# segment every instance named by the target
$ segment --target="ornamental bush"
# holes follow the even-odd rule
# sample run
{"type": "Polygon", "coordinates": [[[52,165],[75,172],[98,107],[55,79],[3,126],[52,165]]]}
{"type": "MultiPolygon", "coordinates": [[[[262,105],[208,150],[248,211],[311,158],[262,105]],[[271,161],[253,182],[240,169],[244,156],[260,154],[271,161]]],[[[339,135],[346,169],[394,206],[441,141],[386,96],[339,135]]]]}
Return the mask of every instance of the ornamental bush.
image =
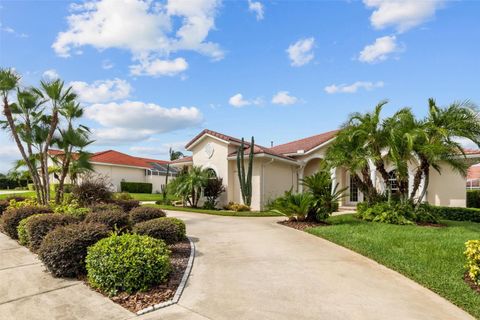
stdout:
{"type": "Polygon", "coordinates": [[[0,217],[2,216],[3,212],[5,212],[9,205],[9,202],[6,200],[0,200],[0,217]]]}
{"type": "Polygon", "coordinates": [[[164,242],[150,237],[134,234],[124,234],[122,235],[114,234],[100,241],[88,249],[88,254],[86,258],[86,265],[88,281],[92,286],[101,290],[110,295],[114,295],[121,292],[133,293],[139,291],[144,291],[153,285],[166,281],[168,275],[171,270],[171,266],[169,256],[170,252],[164,242]]]}
{"type": "Polygon", "coordinates": [[[121,191],[123,192],[136,193],[144,193],[151,194],[153,189],[153,185],[151,183],[131,182],[126,182],[122,181],[121,184],[121,191]]]}
{"type": "Polygon", "coordinates": [[[13,239],[18,239],[17,228],[21,220],[26,218],[35,214],[52,213],[51,209],[47,207],[35,206],[27,206],[29,207],[12,208],[8,208],[5,212],[2,217],[2,225],[5,232],[13,239]]]}
{"type": "Polygon", "coordinates": [[[438,216],[433,208],[427,204],[416,207],[410,203],[402,203],[393,201],[389,202],[385,201],[370,205],[366,202],[357,204],[357,212],[356,216],[361,219],[368,221],[403,225],[407,225],[417,223],[438,223],[438,216]]]}
{"type": "Polygon", "coordinates": [[[443,207],[431,206],[432,210],[438,215],[443,218],[449,220],[461,221],[465,221],[480,222],[480,209],[474,208],[450,207],[443,207]]]}
{"type": "Polygon", "coordinates": [[[24,246],[29,245],[30,239],[26,226],[28,221],[33,218],[39,216],[46,215],[48,214],[36,214],[21,220],[17,227],[17,231],[19,243],[24,246]]]}
{"type": "Polygon", "coordinates": [[[77,223],[58,227],[46,235],[42,242],[38,252],[39,257],[49,271],[56,277],[76,277],[86,273],[85,264],[85,258],[87,254],[87,248],[94,244],[103,238],[107,237],[110,231],[107,226],[100,224],[77,223]]]}
{"type": "Polygon", "coordinates": [[[115,199],[117,200],[113,200],[113,203],[121,208],[125,212],[130,212],[131,210],[140,206],[140,201],[136,200],[129,200],[115,199]]]}
{"type": "Polygon", "coordinates": [[[158,239],[164,240],[168,244],[173,244],[184,239],[186,237],[185,232],[185,224],[180,219],[163,217],[147,221],[136,224],[133,228],[133,232],[142,235],[146,235],[158,239]]]}
{"type": "Polygon", "coordinates": [[[34,251],[39,249],[43,240],[48,233],[58,227],[78,222],[80,221],[80,219],[70,215],[51,213],[53,214],[48,214],[36,215],[29,217],[26,222],[26,232],[28,236],[30,248],[34,251]]]}
{"type": "Polygon", "coordinates": [[[466,251],[464,253],[466,257],[467,261],[466,267],[468,274],[472,281],[478,285],[480,285],[480,240],[470,240],[465,243],[466,247],[466,251]]]}
{"type": "Polygon", "coordinates": [[[134,208],[134,209],[130,211],[130,219],[133,225],[142,222],[166,216],[166,214],[162,209],[153,207],[142,206],[140,207],[134,208]]]}
{"type": "Polygon", "coordinates": [[[97,174],[91,173],[89,174],[85,174],[82,178],[82,182],[78,185],[74,186],[72,192],[73,197],[78,201],[80,205],[84,206],[88,206],[97,203],[102,202],[106,202],[112,199],[113,194],[111,190],[111,184],[108,179],[108,177],[99,175],[97,174]]]}
{"type": "Polygon", "coordinates": [[[92,212],[88,214],[85,219],[85,223],[100,223],[105,225],[112,231],[116,230],[121,231],[128,229],[130,224],[129,218],[128,214],[122,211],[101,211],[99,212],[92,212]]]}
{"type": "Polygon", "coordinates": [[[250,211],[252,209],[248,206],[243,204],[233,202],[229,202],[224,208],[226,210],[228,210],[238,212],[250,211]]]}

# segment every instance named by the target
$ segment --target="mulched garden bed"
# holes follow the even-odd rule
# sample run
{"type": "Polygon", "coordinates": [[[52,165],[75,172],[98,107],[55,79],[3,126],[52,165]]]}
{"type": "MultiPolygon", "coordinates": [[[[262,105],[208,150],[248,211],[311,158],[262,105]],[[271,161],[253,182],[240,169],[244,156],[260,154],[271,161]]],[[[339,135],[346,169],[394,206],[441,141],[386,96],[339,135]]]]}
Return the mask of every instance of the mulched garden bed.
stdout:
{"type": "Polygon", "coordinates": [[[164,302],[172,299],[181,281],[187,266],[191,251],[191,248],[189,240],[184,240],[184,241],[168,246],[171,251],[171,261],[173,269],[166,284],[157,285],[147,291],[133,294],[121,293],[116,296],[110,297],[112,301],[133,312],[136,312],[150,306],[164,302]]]}
{"type": "Polygon", "coordinates": [[[285,220],[283,221],[279,221],[278,223],[288,227],[303,231],[309,228],[311,228],[323,226],[329,226],[329,224],[325,222],[302,221],[295,221],[285,220]]]}
{"type": "Polygon", "coordinates": [[[464,275],[464,279],[467,284],[475,291],[480,294],[480,285],[478,285],[472,280],[468,274],[468,272],[467,271],[464,275]]]}

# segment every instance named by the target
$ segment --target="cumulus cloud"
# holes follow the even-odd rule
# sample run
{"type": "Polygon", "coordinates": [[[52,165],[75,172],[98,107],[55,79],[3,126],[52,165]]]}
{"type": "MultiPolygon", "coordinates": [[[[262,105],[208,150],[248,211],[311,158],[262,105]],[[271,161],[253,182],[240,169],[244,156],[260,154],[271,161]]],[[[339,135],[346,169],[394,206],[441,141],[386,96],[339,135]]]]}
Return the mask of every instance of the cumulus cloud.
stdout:
{"type": "Polygon", "coordinates": [[[166,60],[156,59],[149,61],[141,61],[140,64],[130,66],[130,71],[132,75],[143,76],[141,75],[156,76],[173,76],[184,71],[188,68],[188,62],[183,58],[177,58],[173,60],[166,60]]]}
{"type": "Polygon", "coordinates": [[[245,99],[241,93],[239,93],[229,98],[229,104],[233,106],[238,108],[250,105],[257,105],[261,104],[261,99],[259,98],[254,99],[250,100],[245,99]]]}
{"type": "Polygon", "coordinates": [[[363,0],[364,4],[369,8],[373,8],[374,10],[370,17],[370,21],[373,27],[377,29],[383,29],[392,26],[396,28],[399,33],[404,32],[423,23],[428,20],[434,17],[436,10],[442,7],[445,1],[441,0],[363,0]]]}
{"type": "Polygon", "coordinates": [[[368,91],[372,90],[376,88],[380,88],[384,86],[384,82],[382,81],[375,82],[363,81],[358,81],[352,84],[345,84],[337,85],[333,84],[325,87],[324,89],[326,93],[330,94],[341,93],[356,93],[359,89],[363,89],[368,91]]]}
{"type": "Polygon", "coordinates": [[[291,65],[296,67],[305,65],[311,61],[314,57],[313,49],[315,41],[313,37],[309,37],[311,38],[301,39],[289,46],[287,50],[286,50],[291,61],[291,65]]]}
{"type": "Polygon", "coordinates": [[[373,44],[365,46],[363,50],[360,53],[358,59],[363,62],[373,63],[386,60],[390,54],[396,52],[400,51],[400,48],[396,42],[396,36],[392,35],[393,36],[386,36],[377,38],[373,44]]]}
{"type": "Polygon", "coordinates": [[[222,59],[224,54],[218,44],[206,40],[209,33],[214,27],[215,17],[220,0],[197,0],[193,1],[175,0],[168,0],[165,5],[155,1],[135,0],[101,0],[97,1],[87,1],[81,4],[76,3],[71,6],[71,13],[67,18],[68,26],[67,30],[59,33],[52,46],[57,55],[64,57],[70,56],[72,51],[83,46],[91,46],[100,50],[111,48],[121,49],[131,51],[133,61],[156,61],[156,59],[168,57],[172,54],[184,50],[195,51],[215,59],[222,59]]]}
{"type": "Polygon", "coordinates": [[[132,90],[131,85],[127,81],[120,79],[116,78],[111,80],[97,80],[90,84],[86,82],[80,81],[73,81],[68,84],[73,88],[74,92],[78,94],[80,101],[87,103],[99,103],[106,102],[128,98],[132,90]]]}
{"type": "Polygon", "coordinates": [[[56,70],[52,69],[50,69],[43,72],[42,77],[47,80],[50,81],[57,79],[60,77],[56,70]]]}
{"type": "Polygon", "coordinates": [[[258,1],[256,1],[248,0],[249,11],[255,13],[257,21],[258,20],[262,20],[264,17],[264,7],[262,3],[258,1]]]}
{"type": "Polygon", "coordinates": [[[159,157],[167,160],[169,157],[169,149],[171,148],[176,151],[184,152],[185,150],[186,140],[181,142],[176,142],[164,143],[159,146],[134,146],[129,148],[130,151],[136,154],[139,154],[144,156],[148,156],[159,157]]]}
{"type": "Polygon", "coordinates": [[[294,104],[298,102],[298,98],[294,96],[290,95],[288,91],[279,91],[273,96],[271,101],[273,104],[288,105],[294,104]]]}
{"type": "Polygon", "coordinates": [[[163,133],[196,126],[202,122],[203,117],[199,109],[191,107],[166,108],[155,104],[136,101],[125,101],[121,103],[112,102],[105,104],[97,103],[86,108],[85,113],[86,117],[99,123],[104,128],[98,128],[94,130],[94,137],[99,143],[106,144],[114,142],[137,141],[144,140],[155,134],[163,133]]]}

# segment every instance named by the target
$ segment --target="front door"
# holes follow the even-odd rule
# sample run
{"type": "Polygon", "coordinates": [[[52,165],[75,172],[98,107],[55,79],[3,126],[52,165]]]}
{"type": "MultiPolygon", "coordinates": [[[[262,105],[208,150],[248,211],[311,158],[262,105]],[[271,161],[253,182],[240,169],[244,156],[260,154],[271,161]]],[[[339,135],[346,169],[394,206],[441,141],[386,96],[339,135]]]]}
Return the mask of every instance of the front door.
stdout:
{"type": "Polygon", "coordinates": [[[348,178],[349,186],[348,190],[349,192],[347,199],[349,201],[347,201],[349,205],[355,205],[359,202],[361,201],[362,195],[357,184],[352,176],[348,173],[347,178],[348,178]]]}

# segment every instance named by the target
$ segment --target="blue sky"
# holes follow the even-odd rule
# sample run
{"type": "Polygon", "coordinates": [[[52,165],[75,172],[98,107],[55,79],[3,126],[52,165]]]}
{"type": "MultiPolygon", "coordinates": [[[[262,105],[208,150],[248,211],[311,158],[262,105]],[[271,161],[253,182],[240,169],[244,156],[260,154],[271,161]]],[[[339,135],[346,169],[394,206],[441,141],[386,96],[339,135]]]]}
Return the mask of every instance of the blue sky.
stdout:
{"type": "MultiPolygon", "coordinates": [[[[392,2],[380,0],[350,1],[266,1],[172,0],[168,1],[116,0],[88,1],[3,1],[0,10],[0,63],[2,67],[13,67],[22,74],[24,85],[37,85],[40,79],[59,77],[75,87],[87,112],[82,122],[92,128],[96,142],[90,151],[114,149],[139,156],[165,158],[169,145],[178,149],[201,130],[207,128],[239,137],[255,136],[257,142],[268,146],[272,140],[277,144],[335,129],[353,112],[371,110],[380,99],[388,99],[385,116],[404,106],[412,107],[418,116],[425,114],[428,97],[434,97],[441,105],[466,98],[480,104],[479,74],[480,30],[478,23],[479,1],[424,1],[404,0],[392,2]]],[[[19,157],[8,134],[0,134],[0,172],[9,170],[13,160],[19,157]]]]}

